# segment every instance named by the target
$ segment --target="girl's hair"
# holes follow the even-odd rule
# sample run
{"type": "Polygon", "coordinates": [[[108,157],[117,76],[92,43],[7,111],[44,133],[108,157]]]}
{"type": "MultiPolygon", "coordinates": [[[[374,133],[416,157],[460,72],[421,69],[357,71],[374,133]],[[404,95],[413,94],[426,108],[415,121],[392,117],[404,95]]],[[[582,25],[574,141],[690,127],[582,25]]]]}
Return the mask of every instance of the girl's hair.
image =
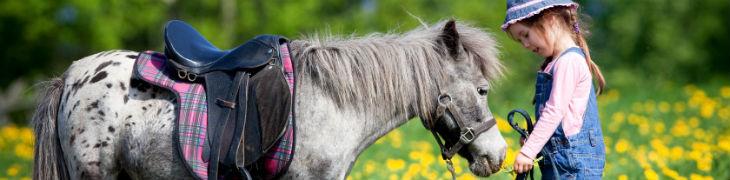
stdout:
{"type": "MultiPolygon", "coordinates": [[[[520,21],[530,28],[535,27],[537,31],[544,35],[541,37],[546,37],[546,27],[552,25],[556,25],[560,30],[564,30],[570,32],[571,36],[575,42],[577,42],[580,47],[584,52],[586,56],[586,61],[593,76],[598,81],[598,86],[597,93],[600,94],[604,90],[606,82],[598,66],[594,62],[591,57],[589,48],[584,36],[586,33],[587,28],[582,27],[580,21],[578,17],[577,8],[569,6],[558,6],[543,10],[539,15],[533,16],[520,21]],[[553,19],[556,22],[548,22],[553,19]]],[[[545,69],[548,64],[552,61],[553,57],[547,57],[543,62],[540,69],[545,69]]]]}

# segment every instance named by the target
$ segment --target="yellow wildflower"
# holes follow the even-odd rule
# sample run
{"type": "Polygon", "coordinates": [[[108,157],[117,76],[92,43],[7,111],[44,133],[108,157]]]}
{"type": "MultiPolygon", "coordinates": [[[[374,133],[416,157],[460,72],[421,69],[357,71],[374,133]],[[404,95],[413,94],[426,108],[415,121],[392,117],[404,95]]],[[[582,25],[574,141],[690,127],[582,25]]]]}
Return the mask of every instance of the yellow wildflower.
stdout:
{"type": "Polygon", "coordinates": [[[693,173],[690,176],[690,180],[711,180],[714,178],[710,176],[705,176],[693,173]]]}
{"type": "Polygon", "coordinates": [[[14,164],[8,168],[6,172],[8,176],[14,177],[12,176],[17,176],[20,171],[21,167],[19,164],[14,164]]]}
{"type": "Polygon", "coordinates": [[[387,159],[386,161],[386,165],[389,170],[394,171],[400,170],[404,168],[405,164],[405,162],[403,160],[399,159],[387,159]]]}
{"type": "Polygon", "coordinates": [[[371,173],[374,172],[376,164],[373,161],[369,160],[367,161],[366,161],[365,165],[364,172],[366,175],[371,173]]]}
{"type": "Polygon", "coordinates": [[[730,86],[723,86],[720,91],[721,96],[724,98],[730,98],[730,86]]]}
{"type": "Polygon", "coordinates": [[[400,148],[402,143],[402,134],[400,130],[397,129],[391,132],[387,135],[389,137],[391,144],[394,148],[400,148]]]}
{"type": "Polygon", "coordinates": [[[656,103],[652,100],[648,100],[644,103],[643,107],[644,106],[643,108],[645,112],[649,113],[653,113],[655,111],[656,107],[656,103]]]}
{"type": "Polygon", "coordinates": [[[31,160],[33,157],[33,150],[32,146],[25,144],[16,144],[15,148],[15,152],[16,156],[27,160],[31,160]]]}
{"type": "Polygon", "coordinates": [[[497,126],[500,132],[503,133],[511,132],[512,128],[509,124],[504,118],[497,116],[495,117],[497,124],[497,126]]]}
{"type": "Polygon", "coordinates": [[[618,179],[619,180],[628,180],[628,176],[624,174],[623,174],[619,176],[618,179]]]}
{"type": "Polygon", "coordinates": [[[667,102],[665,101],[661,101],[658,106],[659,111],[663,113],[667,113],[671,109],[671,105],[667,102]]]}
{"type": "Polygon", "coordinates": [[[661,120],[655,124],[654,128],[655,132],[659,134],[663,134],[665,129],[665,127],[664,122],[663,124],[661,120]]]}
{"type": "Polygon", "coordinates": [[[718,147],[722,150],[727,151],[725,152],[730,152],[730,136],[722,136],[718,141],[718,147]]]}
{"type": "Polygon", "coordinates": [[[391,174],[389,177],[390,180],[398,180],[398,176],[395,174],[391,174]]]}
{"type": "Polygon", "coordinates": [[[705,118],[711,118],[714,114],[715,108],[717,104],[717,102],[711,99],[706,99],[702,104],[700,107],[700,115],[705,118]]]}
{"type": "Polygon", "coordinates": [[[676,135],[674,136],[683,137],[689,135],[690,131],[690,130],[686,123],[681,119],[680,119],[676,121],[674,126],[671,130],[672,134],[676,135]]]}
{"type": "Polygon", "coordinates": [[[2,139],[7,139],[5,140],[11,141],[17,139],[19,133],[19,129],[15,126],[13,125],[9,125],[2,128],[2,139]]]}
{"type": "Polygon", "coordinates": [[[617,112],[612,115],[612,119],[614,122],[618,122],[620,123],[624,121],[625,119],[625,115],[622,111],[618,111],[620,112],[617,112]]]}
{"type": "Polygon", "coordinates": [[[629,142],[624,139],[619,139],[616,143],[615,150],[616,148],[616,152],[621,153],[623,153],[627,151],[630,145],[629,142]]]}
{"type": "Polygon", "coordinates": [[[655,180],[659,179],[658,175],[654,170],[650,169],[646,169],[644,172],[644,174],[646,178],[646,179],[651,180],[655,180]]]}
{"type": "Polygon", "coordinates": [[[20,137],[23,143],[31,145],[34,144],[33,137],[33,133],[31,129],[32,128],[24,127],[20,129],[20,137]]]}

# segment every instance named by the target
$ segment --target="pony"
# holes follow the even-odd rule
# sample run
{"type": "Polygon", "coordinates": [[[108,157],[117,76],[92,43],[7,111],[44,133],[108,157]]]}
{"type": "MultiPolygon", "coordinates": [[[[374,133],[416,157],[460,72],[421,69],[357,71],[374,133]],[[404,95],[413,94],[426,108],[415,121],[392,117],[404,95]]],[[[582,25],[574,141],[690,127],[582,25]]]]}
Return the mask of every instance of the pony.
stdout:
{"type": "MultiPolygon", "coordinates": [[[[494,119],[487,105],[487,96],[492,84],[504,74],[499,58],[498,45],[490,33],[462,22],[445,20],[431,25],[424,25],[404,33],[375,33],[359,37],[353,36],[346,37],[333,35],[312,36],[290,42],[290,49],[296,69],[295,97],[296,141],[293,159],[287,171],[278,177],[284,179],[345,179],[359,154],[381,137],[410,120],[418,117],[432,124],[431,128],[440,145],[439,133],[448,147],[459,141],[459,123],[435,117],[440,94],[448,93],[456,106],[451,112],[462,112],[463,124],[474,125],[494,119]]],[[[57,77],[45,82],[32,122],[36,139],[33,170],[35,179],[157,179],[195,179],[175,152],[172,133],[176,118],[174,95],[170,92],[133,78],[133,65],[139,53],[125,50],[115,50],[102,52],[74,61],[61,77],[57,77]]],[[[457,153],[468,161],[471,172],[479,176],[489,176],[498,171],[505,157],[506,143],[495,125],[476,136],[457,153]]]]}

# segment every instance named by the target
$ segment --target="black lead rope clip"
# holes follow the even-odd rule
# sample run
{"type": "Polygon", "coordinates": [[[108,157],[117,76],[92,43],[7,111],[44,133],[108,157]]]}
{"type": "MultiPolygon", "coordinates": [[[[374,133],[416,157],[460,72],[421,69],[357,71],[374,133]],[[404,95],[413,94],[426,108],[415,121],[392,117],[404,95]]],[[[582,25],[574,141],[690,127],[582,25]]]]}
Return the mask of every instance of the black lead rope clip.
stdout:
{"type": "MultiPolygon", "coordinates": [[[[507,119],[511,127],[520,134],[522,138],[527,139],[527,138],[534,128],[533,123],[529,115],[525,110],[521,109],[514,109],[508,113],[508,115],[507,119]],[[515,113],[519,113],[526,120],[526,124],[527,130],[524,129],[518,126],[518,123],[514,122],[513,118],[515,113]]],[[[534,177],[533,170],[531,170],[525,173],[520,173],[514,178],[517,180],[523,180],[527,179],[527,176],[529,176],[531,180],[534,180],[534,177]]]]}

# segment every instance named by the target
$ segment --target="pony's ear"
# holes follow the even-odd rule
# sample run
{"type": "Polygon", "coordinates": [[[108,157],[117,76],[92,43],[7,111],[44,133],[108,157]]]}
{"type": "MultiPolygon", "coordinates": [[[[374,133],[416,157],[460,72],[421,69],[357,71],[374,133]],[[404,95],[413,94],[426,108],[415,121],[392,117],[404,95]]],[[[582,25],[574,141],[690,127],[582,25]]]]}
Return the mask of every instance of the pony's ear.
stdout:
{"type": "Polygon", "coordinates": [[[458,56],[459,48],[460,45],[459,40],[459,35],[456,28],[456,24],[455,20],[452,19],[447,22],[442,30],[441,39],[444,43],[450,55],[455,58],[458,56]]]}

